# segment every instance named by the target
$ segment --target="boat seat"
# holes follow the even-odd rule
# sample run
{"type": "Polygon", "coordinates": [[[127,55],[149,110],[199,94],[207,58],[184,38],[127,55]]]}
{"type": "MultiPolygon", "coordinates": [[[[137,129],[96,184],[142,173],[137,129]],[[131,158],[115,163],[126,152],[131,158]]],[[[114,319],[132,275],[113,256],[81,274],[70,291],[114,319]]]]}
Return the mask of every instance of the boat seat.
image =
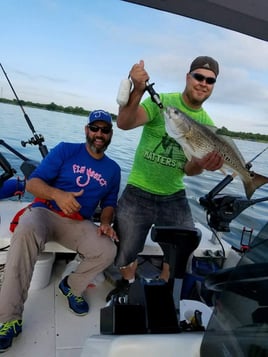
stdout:
{"type": "Polygon", "coordinates": [[[194,251],[198,246],[200,242],[202,234],[200,229],[196,228],[191,229],[180,226],[153,226],[151,232],[151,238],[160,245],[169,263],[170,269],[170,275],[169,284],[172,291],[174,304],[177,314],[178,322],[180,319],[180,303],[183,280],[189,258],[194,251]]]}
{"type": "Polygon", "coordinates": [[[174,226],[153,226],[151,232],[151,237],[153,241],[159,243],[163,250],[168,251],[169,258],[170,272],[170,279],[179,278],[183,278],[185,273],[188,260],[193,251],[197,248],[201,239],[201,230],[197,228],[192,229],[174,226]]]}

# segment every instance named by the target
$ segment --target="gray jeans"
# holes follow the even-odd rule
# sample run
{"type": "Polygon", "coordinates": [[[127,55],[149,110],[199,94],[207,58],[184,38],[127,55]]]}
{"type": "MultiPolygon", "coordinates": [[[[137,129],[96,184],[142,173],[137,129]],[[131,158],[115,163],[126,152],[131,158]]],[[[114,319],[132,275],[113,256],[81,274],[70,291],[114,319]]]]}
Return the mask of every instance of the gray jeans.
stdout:
{"type": "MultiPolygon", "coordinates": [[[[116,266],[121,267],[126,266],[137,259],[137,254],[143,250],[146,238],[152,225],[173,226],[182,226],[186,228],[193,228],[194,224],[189,204],[184,190],[171,195],[165,196],[151,194],[131,185],[127,185],[118,202],[118,206],[116,212],[115,225],[114,227],[119,237],[119,250],[116,259],[116,266]]],[[[169,261],[168,252],[165,251],[165,247],[161,247],[164,251],[164,260],[169,261]]]]}
{"type": "Polygon", "coordinates": [[[112,240],[105,235],[97,236],[97,226],[89,220],[78,221],[62,217],[48,209],[38,207],[27,209],[23,214],[11,240],[11,244],[8,253],[4,279],[0,294],[0,321],[5,322],[22,318],[24,303],[27,297],[34,267],[39,253],[43,251],[47,241],[52,240],[57,242],[68,248],[78,252],[83,258],[75,272],[69,275],[68,282],[74,294],[80,296],[87,287],[88,283],[94,279],[97,274],[101,272],[112,263],[116,254],[116,247],[112,240]]]}

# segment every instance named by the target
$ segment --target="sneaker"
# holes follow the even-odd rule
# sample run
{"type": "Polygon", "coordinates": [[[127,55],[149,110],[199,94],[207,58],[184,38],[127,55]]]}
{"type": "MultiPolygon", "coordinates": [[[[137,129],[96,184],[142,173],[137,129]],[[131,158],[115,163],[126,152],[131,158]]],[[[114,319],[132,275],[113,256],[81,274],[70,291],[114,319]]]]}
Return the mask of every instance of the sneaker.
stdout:
{"type": "Polygon", "coordinates": [[[2,324],[0,328],[0,352],[3,352],[7,350],[12,344],[13,337],[16,337],[21,333],[22,329],[22,320],[13,320],[9,322],[7,322],[2,324]]]}
{"type": "Polygon", "coordinates": [[[128,295],[129,288],[131,284],[130,284],[128,280],[122,278],[121,280],[117,280],[116,283],[116,287],[112,290],[109,293],[106,297],[106,302],[108,302],[116,297],[123,297],[128,295]]]}
{"type": "Polygon", "coordinates": [[[89,310],[89,306],[88,304],[83,297],[79,296],[75,296],[71,291],[71,289],[68,284],[67,281],[68,276],[65,276],[63,280],[59,283],[59,288],[63,295],[67,297],[69,305],[70,310],[76,314],[80,316],[85,315],[87,314],[89,310]]]}

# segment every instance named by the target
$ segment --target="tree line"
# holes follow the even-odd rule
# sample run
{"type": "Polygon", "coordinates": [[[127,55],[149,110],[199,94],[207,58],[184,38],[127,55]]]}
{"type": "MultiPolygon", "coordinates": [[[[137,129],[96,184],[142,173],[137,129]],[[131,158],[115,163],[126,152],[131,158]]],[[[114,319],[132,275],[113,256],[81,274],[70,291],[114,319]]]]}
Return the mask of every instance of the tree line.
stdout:
{"type": "MultiPolygon", "coordinates": [[[[51,111],[62,112],[64,113],[85,116],[89,115],[90,111],[85,109],[81,107],[77,107],[69,106],[66,107],[58,105],[53,102],[49,104],[34,103],[29,101],[20,100],[19,104],[16,99],[11,100],[3,98],[0,98],[0,102],[9,104],[25,106],[37,108],[51,111]]],[[[228,130],[225,126],[217,130],[217,134],[225,135],[234,138],[238,139],[255,141],[264,142],[268,142],[268,135],[256,133],[246,132],[237,132],[228,130]]],[[[117,116],[111,112],[112,119],[115,121],[117,116]]]]}
{"type": "MultiPolygon", "coordinates": [[[[0,102],[10,104],[16,105],[20,105],[24,107],[30,107],[37,108],[45,110],[60,112],[66,113],[67,114],[71,114],[83,116],[87,116],[89,115],[91,111],[77,106],[76,107],[70,106],[65,107],[63,106],[58,105],[53,102],[49,104],[34,103],[29,101],[20,100],[19,103],[16,99],[10,100],[11,99],[0,98],[0,102]]],[[[111,113],[112,119],[116,121],[116,115],[111,113]]]]}

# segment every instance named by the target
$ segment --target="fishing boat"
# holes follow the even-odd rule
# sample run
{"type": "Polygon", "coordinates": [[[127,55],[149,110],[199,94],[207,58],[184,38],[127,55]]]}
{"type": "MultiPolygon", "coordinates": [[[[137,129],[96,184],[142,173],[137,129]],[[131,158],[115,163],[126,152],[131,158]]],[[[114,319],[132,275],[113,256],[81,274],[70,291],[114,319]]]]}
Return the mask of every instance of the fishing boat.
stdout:
{"type": "MultiPolygon", "coordinates": [[[[268,222],[254,238],[251,233],[243,230],[240,250],[221,239],[221,232],[228,231],[230,222],[249,206],[268,199],[248,200],[238,196],[220,194],[222,190],[233,180],[229,175],[198,201],[207,213],[209,229],[198,222],[194,230],[187,230],[182,227],[165,227],[153,226],[147,238],[145,247],[139,256],[138,277],[129,292],[128,300],[115,299],[107,303],[104,298],[121,276],[113,265],[87,285],[86,297],[90,303],[90,313],[84,317],[78,317],[68,312],[66,299],[58,292],[58,285],[63,276],[68,274],[79,262],[79,256],[55,242],[48,242],[35,267],[28,298],[25,305],[23,332],[13,343],[12,348],[6,352],[6,356],[50,356],[65,357],[80,356],[113,357],[145,355],[149,357],[208,356],[268,356],[268,222]],[[159,241],[170,247],[173,269],[171,273],[171,284],[167,285],[157,279],[160,269],[162,254],[159,241]]],[[[265,0],[261,0],[255,5],[249,0],[239,0],[234,3],[218,0],[211,1],[191,0],[176,2],[169,0],[141,1],[130,2],[198,19],[241,32],[267,41],[268,8],[265,0]]],[[[1,153],[0,164],[3,173],[0,177],[0,264],[3,269],[11,237],[10,225],[16,218],[17,213],[30,204],[22,199],[24,188],[13,178],[15,170],[1,153]]],[[[21,168],[26,178],[38,163],[22,155],[1,139],[0,144],[22,160],[21,168]]],[[[29,118],[21,105],[25,118],[33,133],[31,144],[37,145],[43,158],[48,153],[42,136],[36,133],[29,118]]]]}

